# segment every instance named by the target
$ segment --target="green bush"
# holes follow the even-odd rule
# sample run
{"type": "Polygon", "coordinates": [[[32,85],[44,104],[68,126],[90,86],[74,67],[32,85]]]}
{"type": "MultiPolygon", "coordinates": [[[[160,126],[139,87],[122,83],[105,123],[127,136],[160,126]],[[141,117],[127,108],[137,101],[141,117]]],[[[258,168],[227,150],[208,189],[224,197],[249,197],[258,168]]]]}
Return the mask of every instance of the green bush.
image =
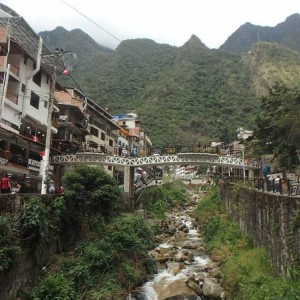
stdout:
{"type": "Polygon", "coordinates": [[[60,273],[56,274],[50,275],[44,280],[42,285],[37,287],[34,292],[33,295],[33,300],[74,300],[78,299],[77,295],[75,291],[73,283],[63,274],[60,273]]]}
{"type": "Polygon", "coordinates": [[[0,246],[2,245],[6,245],[9,241],[9,243],[12,242],[13,236],[12,229],[12,225],[13,219],[12,215],[8,214],[4,215],[0,215],[0,246]]]}
{"type": "Polygon", "coordinates": [[[187,197],[186,188],[182,181],[178,180],[179,181],[170,182],[160,186],[155,187],[145,192],[145,199],[143,203],[144,208],[146,209],[148,213],[153,215],[156,218],[161,219],[165,219],[165,214],[169,208],[174,207],[178,205],[182,205],[187,202],[187,197]],[[148,198],[155,199],[149,202],[148,198]],[[147,193],[149,193],[149,197],[147,197],[147,193]]]}
{"type": "Polygon", "coordinates": [[[65,186],[65,192],[64,194],[68,201],[73,203],[74,209],[74,213],[82,215],[91,215],[99,213],[106,217],[113,215],[120,211],[121,207],[121,203],[120,199],[121,191],[116,180],[106,173],[103,167],[99,167],[84,165],[76,165],[73,172],[68,172],[63,176],[62,180],[65,186]]]}
{"type": "Polygon", "coordinates": [[[103,283],[96,287],[96,288],[92,290],[87,293],[87,299],[96,300],[109,300],[122,299],[122,297],[124,293],[122,286],[121,287],[118,281],[114,278],[106,278],[103,283]]]}
{"type": "Polygon", "coordinates": [[[171,205],[181,205],[187,202],[187,197],[186,188],[184,184],[183,184],[181,180],[177,180],[165,184],[160,186],[162,192],[164,196],[164,199],[171,205]]]}
{"type": "Polygon", "coordinates": [[[132,250],[143,252],[151,249],[154,245],[154,237],[153,233],[151,229],[140,215],[136,214],[131,214],[129,215],[123,216],[115,219],[113,223],[109,226],[108,231],[109,237],[113,245],[119,250],[131,253],[132,250]]]}
{"type": "Polygon", "coordinates": [[[48,234],[49,224],[48,212],[46,207],[42,200],[38,197],[32,197],[26,202],[21,218],[21,222],[20,231],[23,239],[27,240],[29,242],[34,245],[39,245],[46,238],[48,234]]]}
{"type": "Polygon", "coordinates": [[[18,246],[4,246],[0,248],[0,272],[3,272],[8,270],[16,261],[17,256],[21,253],[21,248],[18,246]]]}
{"type": "Polygon", "coordinates": [[[23,240],[33,248],[40,247],[50,240],[56,239],[61,229],[62,219],[63,219],[66,208],[64,197],[57,197],[52,201],[48,203],[44,202],[40,197],[31,197],[26,203],[22,212],[20,222],[18,225],[18,231],[21,238],[23,240]]]}
{"type": "Polygon", "coordinates": [[[164,200],[156,200],[152,202],[149,202],[146,206],[148,213],[152,213],[155,218],[161,219],[165,219],[166,217],[166,215],[165,215],[169,207],[169,204],[164,200]]]}
{"type": "Polygon", "coordinates": [[[128,260],[120,264],[119,278],[118,283],[119,281],[122,285],[122,286],[126,288],[126,290],[130,290],[134,287],[141,283],[141,279],[143,276],[143,270],[140,268],[138,263],[134,263],[134,260],[130,261],[131,260],[128,260]]]}
{"type": "MultiPolygon", "coordinates": [[[[126,294],[127,290],[143,282],[147,278],[148,274],[153,274],[155,270],[155,263],[148,254],[149,250],[154,247],[154,236],[151,230],[141,216],[137,214],[130,214],[111,219],[109,223],[104,223],[102,218],[100,218],[100,226],[91,236],[92,239],[81,242],[76,246],[72,252],[60,257],[59,264],[54,270],[64,276],[68,283],[72,282],[72,288],[80,299],[84,295],[85,299],[122,299],[121,295],[126,294]],[[102,231],[97,231],[102,227],[102,231]]],[[[45,284],[42,279],[39,287],[39,295],[43,291],[48,291],[51,269],[49,274],[46,278],[45,284]]],[[[50,283],[54,281],[52,274],[50,283]]],[[[95,224],[96,219],[93,217],[93,224],[95,224]]]]}

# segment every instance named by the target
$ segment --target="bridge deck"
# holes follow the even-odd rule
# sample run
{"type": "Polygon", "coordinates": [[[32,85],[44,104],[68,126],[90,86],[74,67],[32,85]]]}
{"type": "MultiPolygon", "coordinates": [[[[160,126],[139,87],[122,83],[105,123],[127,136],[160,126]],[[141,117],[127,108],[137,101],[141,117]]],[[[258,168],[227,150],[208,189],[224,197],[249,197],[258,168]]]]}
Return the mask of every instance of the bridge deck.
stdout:
{"type": "Polygon", "coordinates": [[[227,167],[251,169],[256,170],[260,168],[259,162],[257,160],[249,159],[243,159],[239,157],[231,156],[220,156],[216,154],[204,153],[179,153],[175,155],[148,156],[142,157],[131,157],[111,156],[101,153],[80,152],[75,154],[55,156],[51,157],[51,164],[70,165],[83,163],[93,165],[97,164],[101,165],[122,166],[130,166],[135,167],[165,165],[198,165],[202,164],[207,165],[211,165],[227,167]]]}

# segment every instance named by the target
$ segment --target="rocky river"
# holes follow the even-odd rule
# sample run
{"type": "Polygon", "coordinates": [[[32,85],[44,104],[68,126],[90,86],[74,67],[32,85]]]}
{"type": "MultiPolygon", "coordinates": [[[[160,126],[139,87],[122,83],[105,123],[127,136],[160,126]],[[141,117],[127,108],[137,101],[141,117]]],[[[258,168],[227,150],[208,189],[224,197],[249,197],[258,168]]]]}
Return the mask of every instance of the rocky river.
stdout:
{"type": "Polygon", "coordinates": [[[150,252],[157,262],[157,267],[158,271],[151,281],[147,282],[141,287],[134,291],[129,295],[127,299],[138,300],[200,300],[226,299],[226,293],[221,285],[220,281],[222,274],[217,264],[210,259],[203,245],[203,241],[195,225],[192,213],[196,206],[203,196],[206,191],[201,191],[197,192],[189,191],[189,202],[183,207],[175,208],[167,214],[167,218],[160,223],[161,233],[157,238],[158,246],[150,252]]]}

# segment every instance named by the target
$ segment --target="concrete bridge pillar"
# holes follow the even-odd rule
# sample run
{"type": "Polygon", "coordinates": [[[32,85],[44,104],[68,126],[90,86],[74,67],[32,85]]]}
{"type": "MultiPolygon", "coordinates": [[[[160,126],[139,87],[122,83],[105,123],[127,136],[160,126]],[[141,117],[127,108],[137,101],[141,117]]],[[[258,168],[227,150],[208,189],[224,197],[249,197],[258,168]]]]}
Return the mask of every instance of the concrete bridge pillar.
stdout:
{"type": "Polygon", "coordinates": [[[134,210],[134,167],[130,166],[125,166],[124,169],[124,197],[125,203],[129,210],[132,211],[134,210]]]}

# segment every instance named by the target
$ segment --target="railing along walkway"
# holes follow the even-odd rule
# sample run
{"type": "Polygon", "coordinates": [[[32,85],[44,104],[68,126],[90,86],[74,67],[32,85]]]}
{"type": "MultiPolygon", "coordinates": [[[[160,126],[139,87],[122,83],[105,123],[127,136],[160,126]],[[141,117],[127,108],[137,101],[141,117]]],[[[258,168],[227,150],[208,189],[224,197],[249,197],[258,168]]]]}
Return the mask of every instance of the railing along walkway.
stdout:
{"type": "Polygon", "coordinates": [[[255,160],[238,158],[233,156],[220,156],[216,154],[204,153],[179,153],[176,155],[164,155],[156,156],[134,157],[110,156],[106,154],[100,153],[79,152],[75,154],[55,156],[51,157],[51,164],[60,164],[64,165],[69,164],[80,164],[78,163],[92,164],[130,166],[136,167],[143,166],[170,165],[203,164],[237,168],[254,169],[259,169],[259,162],[255,160]]]}

